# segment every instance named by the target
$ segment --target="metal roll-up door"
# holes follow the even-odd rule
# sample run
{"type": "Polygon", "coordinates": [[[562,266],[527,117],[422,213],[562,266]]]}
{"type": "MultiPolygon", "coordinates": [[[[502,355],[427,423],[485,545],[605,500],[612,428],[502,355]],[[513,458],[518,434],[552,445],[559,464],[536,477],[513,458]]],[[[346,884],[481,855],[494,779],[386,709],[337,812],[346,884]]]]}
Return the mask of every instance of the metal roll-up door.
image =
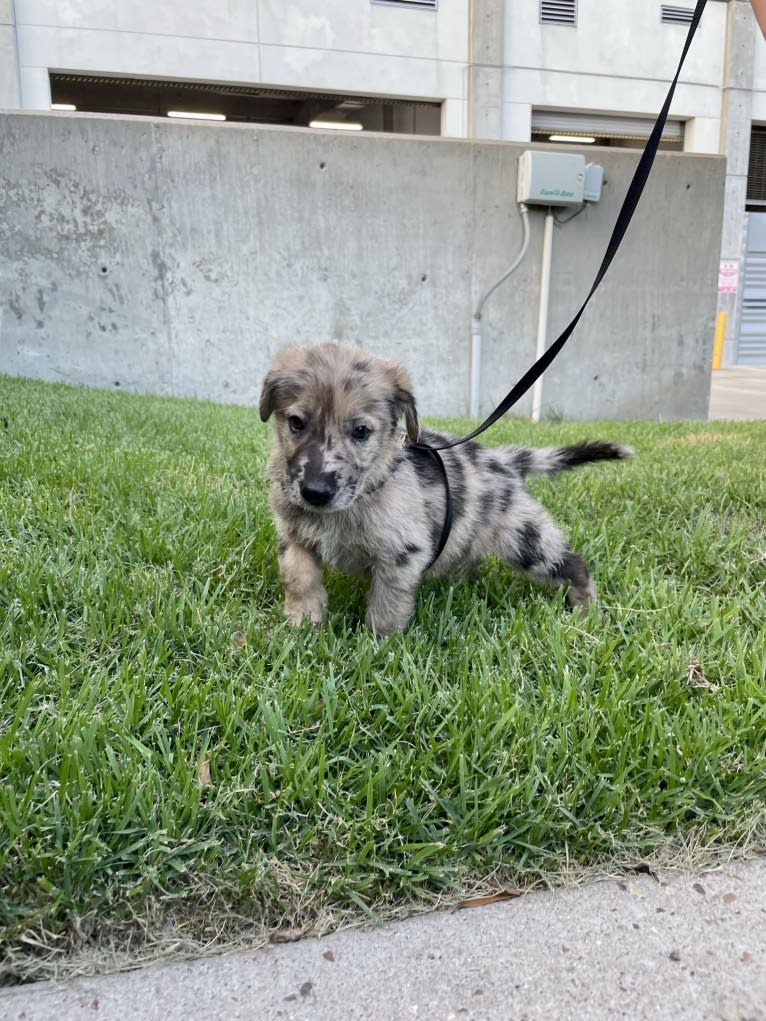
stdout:
{"type": "Polygon", "coordinates": [[[737,364],[766,364],[766,212],[749,212],[748,216],[747,239],[747,248],[744,265],[742,303],[735,360],[737,364]]]}
{"type": "MultiPolygon", "coordinates": [[[[643,143],[652,131],[655,122],[653,118],[649,118],[567,111],[532,109],[531,124],[532,135],[535,140],[543,140],[539,137],[556,134],[595,136],[600,139],[621,139],[643,143]]],[[[662,140],[664,144],[682,147],[684,134],[684,122],[677,120],[668,120],[663,131],[662,140]]]]}

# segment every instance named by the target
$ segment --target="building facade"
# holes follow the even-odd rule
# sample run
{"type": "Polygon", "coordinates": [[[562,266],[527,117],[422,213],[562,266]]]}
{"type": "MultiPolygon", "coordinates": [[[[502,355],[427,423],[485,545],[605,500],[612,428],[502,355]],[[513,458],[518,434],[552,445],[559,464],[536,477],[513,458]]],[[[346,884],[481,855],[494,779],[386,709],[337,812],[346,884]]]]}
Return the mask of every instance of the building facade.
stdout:
{"type": "MultiPolygon", "coordinates": [[[[641,0],[391,0],[226,0],[222,4],[136,1],[104,4],[89,0],[0,0],[0,107],[29,110],[59,108],[134,116],[198,115],[246,122],[533,142],[588,151],[597,146],[639,147],[650,129],[676,67],[694,4],[693,0],[641,0]]],[[[766,127],[766,48],[747,0],[709,0],[677,92],[662,146],[687,152],[726,155],[727,171],[719,304],[724,363],[766,361],[766,127]]]]}

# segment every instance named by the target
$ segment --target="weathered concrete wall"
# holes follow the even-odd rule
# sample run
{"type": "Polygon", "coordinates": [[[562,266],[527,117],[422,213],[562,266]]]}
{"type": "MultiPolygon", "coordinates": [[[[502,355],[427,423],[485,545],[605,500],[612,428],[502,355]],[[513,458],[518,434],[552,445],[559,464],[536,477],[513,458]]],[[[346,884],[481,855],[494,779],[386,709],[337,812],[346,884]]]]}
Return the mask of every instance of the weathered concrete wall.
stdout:
{"type": "MultiPolygon", "coordinates": [[[[521,224],[515,200],[517,157],[527,145],[367,135],[351,137],[305,130],[31,113],[0,115],[0,371],[49,379],[247,403],[256,402],[263,374],[275,350],[288,342],[346,341],[401,360],[410,367],[424,413],[453,415],[466,413],[472,304],[511,262],[521,241],[521,224]]],[[[724,174],[722,158],[663,153],[620,254],[565,352],[544,378],[543,412],[579,417],[705,417],[708,396],[724,174]]],[[[591,284],[637,156],[620,150],[592,150],[590,156],[607,168],[603,200],[555,231],[550,322],[551,339],[575,312],[591,284]]],[[[543,213],[532,212],[532,239],[526,261],[486,304],[482,400],[487,411],[534,359],[543,213]]]]}

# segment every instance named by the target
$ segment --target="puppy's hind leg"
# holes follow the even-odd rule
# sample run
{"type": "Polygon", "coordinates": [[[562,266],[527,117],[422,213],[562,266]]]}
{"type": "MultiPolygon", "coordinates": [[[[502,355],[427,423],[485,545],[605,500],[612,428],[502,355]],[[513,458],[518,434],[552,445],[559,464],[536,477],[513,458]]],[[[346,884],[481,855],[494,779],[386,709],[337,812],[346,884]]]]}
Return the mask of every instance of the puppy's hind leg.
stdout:
{"type": "Polygon", "coordinates": [[[572,551],[564,536],[541,506],[535,505],[535,513],[517,520],[503,533],[496,551],[499,557],[535,581],[553,587],[568,586],[567,599],[570,606],[579,608],[584,614],[596,593],[586,563],[582,556],[572,551]]]}
{"type": "Polygon", "coordinates": [[[567,600],[570,606],[578,609],[583,614],[587,613],[590,602],[595,599],[596,591],[585,561],[581,555],[572,551],[568,550],[559,564],[555,568],[551,583],[555,585],[568,585],[567,600]]]}
{"type": "Polygon", "coordinates": [[[322,620],[327,604],[327,594],[322,583],[321,567],[318,558],[312,553],[296,543],[289,541],[280,541],[278,553],[280,575],[285,591],[284,613],[290,623],[297,626],[306,618],[316,625],[322,620]]]}

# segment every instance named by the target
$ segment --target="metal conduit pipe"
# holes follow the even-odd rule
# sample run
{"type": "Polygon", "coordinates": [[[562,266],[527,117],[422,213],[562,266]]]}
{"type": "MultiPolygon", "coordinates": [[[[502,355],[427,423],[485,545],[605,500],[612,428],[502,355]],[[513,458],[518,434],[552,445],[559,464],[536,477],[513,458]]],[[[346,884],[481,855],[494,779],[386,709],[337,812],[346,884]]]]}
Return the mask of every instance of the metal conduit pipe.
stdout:
{"type": "Polygon", "coordinates": [[[482,334],[481,316],[485,303],[495,290],[516,270],[523,260],[527,252],[530,238],[529,223],[529,212],[526,204],[520,202],[519,206],[522,219],[523,235],[521,246],[518,254],[511,265],[503,274],[484,294],[478,303],[472,318],[471,339],[470,402],[469,413],[472,418],[480,418],[481,370],[482,334]]]}

